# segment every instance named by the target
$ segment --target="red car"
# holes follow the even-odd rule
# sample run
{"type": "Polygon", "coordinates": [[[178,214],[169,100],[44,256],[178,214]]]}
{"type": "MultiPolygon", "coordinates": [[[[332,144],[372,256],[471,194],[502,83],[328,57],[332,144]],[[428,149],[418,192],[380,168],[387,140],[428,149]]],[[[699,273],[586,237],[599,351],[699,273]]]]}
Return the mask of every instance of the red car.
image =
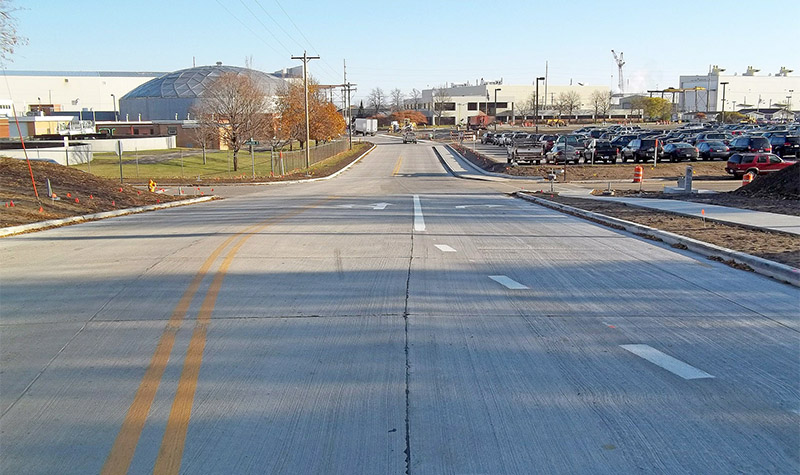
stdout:
{"type": "Polygon", "coordinates": [[[795,161],[785,160],[771,153],[739,153],[731,155],[729,158],[725,168],[726,172],[738,178],[742,177],[745,173],[752,173],[756,175],[778,171],[796,163],[795,161]]]}

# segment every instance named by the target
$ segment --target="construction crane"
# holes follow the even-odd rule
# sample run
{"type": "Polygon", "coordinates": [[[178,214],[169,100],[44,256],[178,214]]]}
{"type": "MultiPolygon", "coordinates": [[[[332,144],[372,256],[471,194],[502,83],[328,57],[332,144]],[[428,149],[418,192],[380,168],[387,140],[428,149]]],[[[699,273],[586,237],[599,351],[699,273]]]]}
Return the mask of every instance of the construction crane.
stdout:
{"type": "Polygon", "coordinates": [[[623,59],[623,52],[620,52],[618,56],[613,49],[611,51],[614,57],[616,63],[618,67],[618,77],[619,81],[618,84],[620,93],[622,93],[624,89],[623,74],[623,67],[625,63],[623,59]]]}

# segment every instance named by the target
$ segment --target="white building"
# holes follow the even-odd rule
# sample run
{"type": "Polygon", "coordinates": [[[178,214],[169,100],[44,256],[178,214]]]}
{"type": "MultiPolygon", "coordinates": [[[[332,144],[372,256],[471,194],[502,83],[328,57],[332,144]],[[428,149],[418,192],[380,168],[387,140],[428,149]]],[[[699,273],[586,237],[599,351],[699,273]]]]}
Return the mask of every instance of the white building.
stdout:
{"type": "MultiPolygon", "coordinates": [[[[12,100],[18,116],[33,110],[42,110],[46,113],[59,112],[83,112],[84,118],[90,118],[93,112],[101,111],[112,112],[118,109],[117,101],[125,94],[142,84],[166,73],[158,72],[73,71],[6,71],[11,97],[6,99],[12,100]]],[[[2,96],[8,95],[8,90],[3,88],[2,96]]]]}
{"type": "Polygon", "coordinates": [[[684,113],[699,112],[718,112],[722,111],[723,91],[726,111],[737,111],[741,109],[751,109],[785,107],[788,101],[790,108],[799,109],[791,106],[794,93],[800,94],[800,76],[791,76],[791,70],[784,68],[774,73],[759,74],[759,70],[749,67],[744,73],[724,74],[725,70],[714,65],[707,75],[680,76],[680,89],[684,90],[678,99],[679,111],[684,113]]]}
{"type": "MultiPolygon", "coordinates": [[[[500,81],[482,82],[478,84],[452,84],[444,90],[445,96],[451,99],[443,102],[443,110],[440,124],[438,115],[436,125],[465,125],[470,117],[484,114],[497,117],[520,120],[526,117],[531,120],[535,112],[529,107],[531,99],[536,95],[536,85],[505,85],[500,81]]],[[[582,115],[593,114],[590,97],[594,91],[600,91],[606,95],[610,95],[610,88],[606,86],[576,85],[565,86],[549,85],[545,88],[544,83],[539,84],[539,116],[552,115],[553,104],[561,93],[572,91],[578,92],[581,99],[578,114],[582,115]]],[[[405,100],[406,108],[424,110],[429,117],[434,108],[435,95],[439,89],[422,89],[420,101],[416,103],[412,100],[405,100]]]]}

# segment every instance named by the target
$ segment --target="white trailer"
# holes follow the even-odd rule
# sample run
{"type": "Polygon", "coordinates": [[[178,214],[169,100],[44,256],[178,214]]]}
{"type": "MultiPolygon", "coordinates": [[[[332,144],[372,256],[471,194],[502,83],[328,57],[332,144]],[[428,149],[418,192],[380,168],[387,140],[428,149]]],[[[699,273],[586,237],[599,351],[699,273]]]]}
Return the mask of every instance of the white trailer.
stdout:
{"type": "Polygon", "coordinates": [[[354,135],[376,135],[378,127],[377,119],[356,118],[355,120],[354,135]]]}

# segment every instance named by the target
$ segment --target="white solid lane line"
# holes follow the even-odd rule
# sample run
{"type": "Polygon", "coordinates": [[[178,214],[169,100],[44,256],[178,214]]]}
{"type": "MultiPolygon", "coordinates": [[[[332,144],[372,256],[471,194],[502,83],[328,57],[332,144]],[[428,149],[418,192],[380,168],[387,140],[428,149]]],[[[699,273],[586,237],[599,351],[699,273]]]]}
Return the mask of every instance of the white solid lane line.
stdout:
{"type": "Polygon", "coordinates": [[[714,378],[714,376],[685,363],[647,345],[639,344],[633,344],[631,345],[619,345],[624,349],[686,380],[714,378]]]}
{"type": "Polygon", "coordinates": [[[455,249],[447,245],[440,244],[436,244],[435,247],[437,247],[440,251],[445,252],[457,252],[455,249]]]}
{"type": "Polygon", "coordinates": [[[425,231],[426,227],[418,194],[413,196],[414,204],[414,231],[425,231]]]}
{"type": "Polygon", "coordinates": [[[504,275],[493,275],[488,277],[511,290],[521,290],[528,289],[530,288],[515,281],[504,275]]]}

